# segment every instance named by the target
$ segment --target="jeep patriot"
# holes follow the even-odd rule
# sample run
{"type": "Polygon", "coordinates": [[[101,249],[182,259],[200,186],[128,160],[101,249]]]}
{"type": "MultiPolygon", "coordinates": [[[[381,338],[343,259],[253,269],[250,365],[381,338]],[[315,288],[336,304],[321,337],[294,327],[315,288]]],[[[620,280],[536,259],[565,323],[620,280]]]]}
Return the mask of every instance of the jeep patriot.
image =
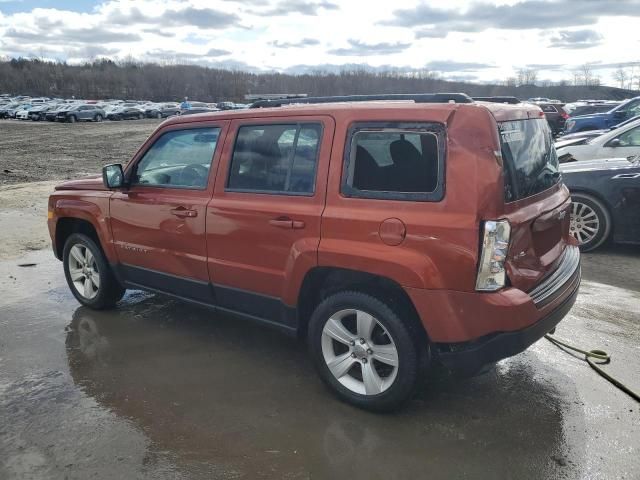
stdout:
{"type": "Polygon", "coordinates": [[[305,337],[321,379],[342,399],[363,408],[380,411],[397,408],[412,395],[425,367],[435,360],[452,370],[471,375],[487,365],[522,351],[555,327],[573,306],[580,283],[580,255],[569,229],[570,196],[560,177],[552,136],[541,110],[535,105],[476,102],[462,93],[314,98],[257,102],[252,109],[173,117],[162,123],[126,165],[106,165],[102,177],[69,181],[58,186],[49,199],[48,224],[56,257],[62,261],[68,286],[81,304],[98,310],[115,306],[127,288],[157,292],[272,325],[305,337]]]}

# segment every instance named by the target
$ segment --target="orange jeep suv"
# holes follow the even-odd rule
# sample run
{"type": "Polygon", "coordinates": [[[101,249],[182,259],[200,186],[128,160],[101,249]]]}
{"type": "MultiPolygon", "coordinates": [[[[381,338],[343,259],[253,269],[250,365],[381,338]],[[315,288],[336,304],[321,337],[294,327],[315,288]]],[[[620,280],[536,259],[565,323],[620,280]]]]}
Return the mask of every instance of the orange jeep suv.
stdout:
{"type": "Polygon", "coordinates": [[[127,288],[158,292],[305,336],[320,377],[341,399],[370,410],[391,410],[409,398],[429,361],[437,361],[452,370],[473,374],[484,366],[521,352],[555,327],[573,306],[580,283],[580,254],[569,232],[570,193],[562,183],[551,133],[542,111],[534,105],[478,102],[461,93],[303,98],[257,102],[251,109],[201,114],[164,121],[126,165],[106,165],[102,177],[70,181],[58,186],[49,199],[48,224],[56,257],[62,261],[69,288],[80,303],[96,310],[115,306],[127,288]]]}

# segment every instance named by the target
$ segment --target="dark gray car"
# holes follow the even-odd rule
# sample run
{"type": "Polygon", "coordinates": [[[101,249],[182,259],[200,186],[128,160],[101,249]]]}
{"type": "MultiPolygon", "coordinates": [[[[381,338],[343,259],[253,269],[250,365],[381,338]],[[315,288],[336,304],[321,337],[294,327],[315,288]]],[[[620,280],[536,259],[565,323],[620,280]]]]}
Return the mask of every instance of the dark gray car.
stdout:
{"type": "Polygon", "coordinates": [[[60,122],[65,122],[74,123],[78,121],[90,121],[101,122],[106,116],[104,110],[94,105],[73,105],[68,108],[57,111],[56,120],[60,122]]]}

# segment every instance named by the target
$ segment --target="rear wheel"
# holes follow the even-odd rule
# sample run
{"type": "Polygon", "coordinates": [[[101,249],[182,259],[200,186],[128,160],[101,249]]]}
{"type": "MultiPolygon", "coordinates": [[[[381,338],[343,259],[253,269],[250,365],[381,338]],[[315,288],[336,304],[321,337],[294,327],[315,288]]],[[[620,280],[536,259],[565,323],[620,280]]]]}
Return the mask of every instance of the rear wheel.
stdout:
{"type": "Polygon", "coordinates": [[[102,122],[103,118],[101,114],[97,114],[94,118],[94,121],[97,122],[102,122]]]}
{"type": "Polygon", "coordinates": [[[144,115],[142,114],[138,114],[137,118],[139,119],[137,120],[140,120],[144,119],[144,115]]]}
{"type": "Polygon", "coordinates": [[[122,297],[125,291],[115,277],[102,251],[91,238],[82,234],[73,234],[66,241],[63,252],[63,263],[66,280],[73,294],[81,304],[94,309],[103,309],[113,307],[122,297]]]}
{"type": "Polygon", "coordinates": [[[593,196],[582,193],[572,193],[572,208],[570,216],[570,232],[572,236],[578,240],[581,250],[586,252],[595,249],[604,243],[609,236],[611,229],[611,217],[605,205],[599,200],[593,196]]]}
{"type": "Polygon", "coordinates": [[[72,115],[68,117],[68,122],[71,123],[76,123],[77,119],[75,115],[72,115]]]}
{"type": "Polygon", "coordinates": [[[157,119],[161,119],[162,118],[162,114],[161,112],[157,112],[155,116],[156,116],[157,119]]]}
{"type": "Polygon", "coordinates": [[[333,294],[319,304],[310,319],[308,339],[312,357],[321,378],[342,400],[362,408],[377,411],[388,411],[398,408],[414,394],[420,368],[419,351],[410,327],[386,304],[367,294],[351,291],[333,294]]]}

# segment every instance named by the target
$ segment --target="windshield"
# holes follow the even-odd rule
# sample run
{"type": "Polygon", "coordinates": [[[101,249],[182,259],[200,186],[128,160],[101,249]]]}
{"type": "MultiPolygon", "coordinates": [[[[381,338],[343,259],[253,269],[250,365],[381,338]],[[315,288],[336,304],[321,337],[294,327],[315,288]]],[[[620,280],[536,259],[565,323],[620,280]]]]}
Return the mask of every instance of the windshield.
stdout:
{"type": "Polygon", "coordinates": [[[559,164],[551,132],[545,119],[535,119],[501,122],[499,125],[502,155],[505,167],[505,201],[509,202],[526,198],[541,192],[555,185],[560,180],[559,164]]]}

